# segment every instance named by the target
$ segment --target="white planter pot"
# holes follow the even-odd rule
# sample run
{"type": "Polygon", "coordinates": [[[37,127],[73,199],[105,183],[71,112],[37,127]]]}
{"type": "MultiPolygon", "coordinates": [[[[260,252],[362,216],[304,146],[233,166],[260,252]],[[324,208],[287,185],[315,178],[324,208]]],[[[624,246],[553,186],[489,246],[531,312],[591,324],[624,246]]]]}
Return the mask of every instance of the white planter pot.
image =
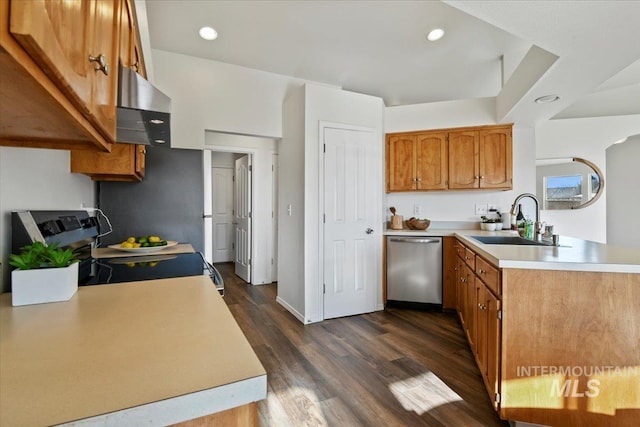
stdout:
{"type": "Polygon", "coordinates": [[[27,270],[12,270],[12,305],[17,306],[52,302],[65,301],[69,300],[77,291],[78,285],[78,263],[76,262],[64,268],[50,268],[27,270]]]}

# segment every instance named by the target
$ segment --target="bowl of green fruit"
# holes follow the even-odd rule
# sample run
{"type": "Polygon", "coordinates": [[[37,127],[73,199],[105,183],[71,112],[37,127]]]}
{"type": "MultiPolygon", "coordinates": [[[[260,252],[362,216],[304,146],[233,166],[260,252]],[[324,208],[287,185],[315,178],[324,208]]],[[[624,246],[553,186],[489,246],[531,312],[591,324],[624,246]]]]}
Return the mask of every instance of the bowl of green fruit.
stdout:
{"type": "Polygon", "coordinates": [[[127,252],[147,254],[161,251],[167,248],[177,245],[179,242],[162,239],[160,236],[152,235],[146,235],[148,236],[132,237],[134,236],[128,238],[119,244],[109,245],[109,248],[127,252]]]}

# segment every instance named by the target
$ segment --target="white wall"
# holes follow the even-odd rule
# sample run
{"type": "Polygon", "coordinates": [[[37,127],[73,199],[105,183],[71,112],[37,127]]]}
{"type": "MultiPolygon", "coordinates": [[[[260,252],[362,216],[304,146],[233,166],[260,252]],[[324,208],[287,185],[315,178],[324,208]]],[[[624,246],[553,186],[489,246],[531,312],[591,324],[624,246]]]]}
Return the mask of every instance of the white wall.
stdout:
{"type": "Polygon", "coordinates": [[[283,105],[283,137],[279,144],[278,193],[278,290],[277,300],[303,323],[305,318],[304,283],[304,266],[305,254],[304,221],[305,208],[304,203],[305,109],[305,87],[301,86],[289,94],[283,105]]]}
{"type": "Polygon", "coordinates": [[[606,165],[608,172],[607,177],[609,188],[606,206],[607,212],[607,240],[608,244],[640,249],[640,225],[638,225],[638,218],[640,210],[640,200],[638,186],[640,182],[640,135],[635,135],[623,143],[613,145],[606,150],[606,165]]]}
{"type": "MultiPolygon", "coordinates": [[[[253,187],[252,231],[253,237],[251,275],[251,284],[258,284],[271,283],[274,276],[272,261],[274,257],[273,251],[275,238],[272,219],[273,203],[272,159],[277,150],[277,140],[272,138],[263,138],[206,131],[205,136],[205,146],[207,150],[226,151],[231,157],[225,160],[235,166],[233,153],[252,153],[253,161],[252,179],[253,187]]],[[[222,161],[223,157],[213,157],[213,162],[222,161]]],[[[212,236],[205,236],[206,239],[212,236]]]]}
{"type": "Polygon", "coordinates": [[[71,209],[76,210],[81,209],[82,204],[87,207],[94,207],[95,199],[94,183],[87,176],[70,173],[70,155],[68,151],[60,150],[33,149],[4,147],[0,147],[0,237],[0,259],[2,263],[2,273],[0,277],[0,289],[4,292],[9,291],[9,280],[11,268],[8,264],[8,257],[11,252],[11,212],[17,210],[34,209],[71,209]]]}
{"type": "MultiPolygon", "coordinates": [[[[279,258],[278,301],[306,324],[323,320],[323,305],[320,281],[321,276],[320,253],[320,172],[320,150],[319,133],[321,121],[371,128],[375,129],[380,153],[378,166],[381,189],[383,164],[382,150],[383,144],[383,100],[379,98],[312,84],[307,84],[289,97],[284,104],[283,128],[284,132],[279,155],[280,168],[279,193],[279,258]],[[291,217],[286,211],[291,204],[291,217]],[[289,271],[285,265],[293,265],[289,271]]],[[[381,308],[382,304],[381,286],[377,286],[380,291],[377,300],[381,308]]],[[[379,274],[376,281],[381,285],[381,278],[379,274]]]]}
{"type": "Polygon", "coordinates": [[[306,81],[215,61],[153,49],[153,62],[156,86],[168,95],[172,101],[171,125],[172,129],[172,146],[182,148],[203,149],[205,145],[204,129],[231,133],[279,138],[282,134],[282,104],[288,92],[295,87],[298,87],[306,81]]]}
{"type": "Polygon", "coordinates": [[[640,133],[640,115],[551,120],[539,124],[536,128],[536,158],[573,157],[580,157],[595,163],[602,171],[605,177],[604,193],[597,202],[583,209],[573,210],[551,210],[543,211],[541,215],[543,220],[550,224],[554,224],[556,233],[593,241],[607,242],[607,220],[608,174],[605,156],[605,149],[614,143],[629,136],[640,133]]]}
{"type": "MultiPolygon", "coordinates": [[[[212,160],[211,165],[212,167],[235,168],[235,154],[232,152],[221,152],[215,151],[211,153],[212,160]]],[[[206,133],[205,138],[206,140],[206,133]]]]}
{"type": "MultiPolygon", "coordinates": [[[[319,251],[321,238],[319,225],[321,220],[320,197],[320,156],[319,125],[320,121],[374,128],[378,142],[379,157],[378,172],[380,189],[383,189],[384,175],[383,150],[384,144],[384,104],[381,98],[310,84],[306,84],[305,124],[305,197],[305,222],[304,227],[305,243],[305,316],[308,322],[323,320],[323,304],[319,279],[321,275],[320,255],[319,251]]],[[[379,270],[376,284],[380,291],[377,297],[377,305],[382,309],[382,283],[379,270]]],[[[378,222],[382,222],[382,215],[377,215],[378,222]]],[[[377,257],[381,260],[381,246],[377,257]]],[[[374,203],[379,206],[380,200],[374,203]]]]}
{"type": "MultiPolygon", "coordinates": [[[[414,216],[414,206],[418,205],[421,212],[419,216],[436,221],[480,221],[479,216],[475,215],[475,203],[492,204],[502,212],[508,212],[517,195],[526,192],[535,192],[535,133],[533,129],[521,127],[515,124],[513,130],[513,190],[505,191],[466,191],[387,193],[383,208],[386,219],[390,218],[389,207],[394,206],[399,214],[408,218],[414,216]]],[[[481,98],[475,99],[441,102],[406,106],[388,107],[385,111],[385,133],[497,124],[495,118],[495,98],[481,98]]],[[[533,203],[529,204],[529,200],[525,199],[522,204],[526,212],[534,217],[533,203]]]]}

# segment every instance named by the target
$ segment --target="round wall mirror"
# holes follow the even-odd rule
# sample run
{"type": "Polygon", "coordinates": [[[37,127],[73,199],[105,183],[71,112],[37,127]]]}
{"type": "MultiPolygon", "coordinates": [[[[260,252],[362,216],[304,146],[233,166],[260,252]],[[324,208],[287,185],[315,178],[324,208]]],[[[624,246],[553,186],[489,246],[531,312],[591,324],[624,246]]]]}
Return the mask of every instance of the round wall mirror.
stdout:
{"type": "Polygon", "coordinates": [[[602,173],[596,165],[585,159],[574,157],[567,158],[536,159],[536,195],[540,202],[542,209],[550,210],[569,209],[579,209],[593,204],[602,194],[604,187],[604,178],[602,173]]]}

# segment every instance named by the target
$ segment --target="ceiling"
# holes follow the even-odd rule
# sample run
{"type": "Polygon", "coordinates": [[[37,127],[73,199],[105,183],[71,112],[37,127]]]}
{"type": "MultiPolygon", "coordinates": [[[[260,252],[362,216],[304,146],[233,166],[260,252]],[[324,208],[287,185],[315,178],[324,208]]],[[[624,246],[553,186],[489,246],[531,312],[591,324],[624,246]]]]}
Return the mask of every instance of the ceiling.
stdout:
{"type": "Polygon", "coordinates": [[[327,1],[169,1],[146,0],[146,9],[151,47],[337,86],[347,90],[382,97],[387,106],[403,105],[483,97],[496,97],[498,122],[521,121],[534,123],[542,119],[629,114],[640,114],[640,25],[640,2],[630,1],[327,1]],[[220,34],[216,41],[203,41],[196,33],[204,25],[213,26],[220,34]],[[534,104],[534,98],[556,92],[561,98],[559,102],[544,105],[534,104]],[[427,32],[437,26],[447,32],[440,41],[426,41],[427,32]]]}

